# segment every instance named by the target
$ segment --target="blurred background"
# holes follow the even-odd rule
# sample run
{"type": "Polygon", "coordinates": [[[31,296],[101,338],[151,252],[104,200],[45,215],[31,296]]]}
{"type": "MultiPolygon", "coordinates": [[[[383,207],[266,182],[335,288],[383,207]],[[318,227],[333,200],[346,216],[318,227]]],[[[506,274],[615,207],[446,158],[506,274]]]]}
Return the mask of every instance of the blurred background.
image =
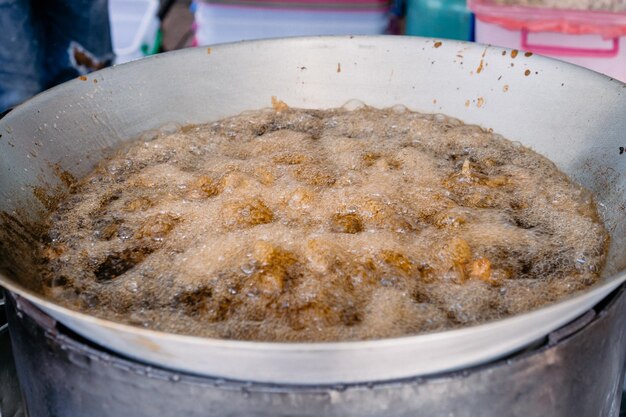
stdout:
{"type": "Polygon", "coordinates": [[[0,0],[0,90],[0,112],[7,110],[39,92],[59,83],[109,65],[119,64],[157,53],[188,47],[251,39],[304,35],[408,35],[472,41],[538,53],[578,64],[626,82],[626,0],[280,0],[0,0]]]}

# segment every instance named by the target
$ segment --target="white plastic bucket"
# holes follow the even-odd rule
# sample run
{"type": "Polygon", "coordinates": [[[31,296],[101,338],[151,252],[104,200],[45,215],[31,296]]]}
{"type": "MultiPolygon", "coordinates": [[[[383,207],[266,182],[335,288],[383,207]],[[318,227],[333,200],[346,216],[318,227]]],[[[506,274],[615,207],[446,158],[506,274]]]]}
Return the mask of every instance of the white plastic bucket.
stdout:
{"type": "Polygon", "coordinates": [[[147,45],[149,48],[153,46],[159,25],[156,15],[158,7],[158,0],[109,0],[109,15],[111,26],[111,33],[113,44],[113,48],[116,56],[115,63],[119,64],[143,57],[142,45],[147,45]]]}

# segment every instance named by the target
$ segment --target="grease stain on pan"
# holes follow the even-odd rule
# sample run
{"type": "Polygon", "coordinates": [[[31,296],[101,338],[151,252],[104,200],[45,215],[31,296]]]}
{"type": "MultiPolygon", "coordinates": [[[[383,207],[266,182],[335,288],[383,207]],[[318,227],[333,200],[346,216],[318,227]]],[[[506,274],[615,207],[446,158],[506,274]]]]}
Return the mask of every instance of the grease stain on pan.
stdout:
{"type": "Polygon", "coordinates": [[[477,74],[480,74],[483,70],[484,66],[484,62],[482,58],[480,61],[480,63],[476,71],[477,74]]]}
{"type": "Polygon", "coordinates": [[[44,179],[44,186],[39,185],[31,186],[33,195],[47,211],[52,211],[56,209],[62,197],[76,184],[77,180],[74,175],[64,169],[58,164],[48,164],[55,174],[59,179],[61,183],[56,185],[57,186],[46,185],[44,179]]]}
{"type": "Polygon", "coordinates": [[[135,335],[133,338],[133,342],[150,351],[154,353],[158,353],[167,356],[172,356],[164,352],[159,344],[144,336],[139,335],[135,335]]]}
{"type": "Polygon", "coordinates": [[[28,223],[21,220],[26,216],[22,215],[20,210],[15,210],[11,213],[4,211],[0,211],[0,225],[2,226],[0,229],[0,242],[8,242],[13,239],[5,238],[5,234],[10,237],[16,238],[26,242],[35,242],[39,240],[40,235],[42,232],[42,228],[35,224],[28,223]]]}
{"type": "Polygon", "coordinates": [[[276,112],[280,112],[289,109],[289,106],[283,101],[277,98],[276,96],[272,96],[271,99],[272,106],[276,112]]]}
{"type": "Polygon", "coordinates": [[[54,195],[48,194],[46,190],[42,187],[38,186],[32,186],[33,194],[38,201],[49,211],[53,211],[57,206],[59,202],[59,195],[54,195]]]}
{"type": "Polygon", "coordinates": [[[76,184],[77,180],[74,175],[69,172],[65,170],[58,164],[50,164],[51,167],[56,175],[66,187],[70,188],[76,184]]]}
{"type": "Polygon", "coordinates": [[[41,223],[31,223],[20,209],[16,209],[9,213],[5,211],[0,211],[0,261],[5,277],[30,289],[36,291],[41,291],[42,279],[33,263],[33,249],[39,241],[43,230],[41,223]],[[19,276],[19,281],[15,279],[19,276]]]}

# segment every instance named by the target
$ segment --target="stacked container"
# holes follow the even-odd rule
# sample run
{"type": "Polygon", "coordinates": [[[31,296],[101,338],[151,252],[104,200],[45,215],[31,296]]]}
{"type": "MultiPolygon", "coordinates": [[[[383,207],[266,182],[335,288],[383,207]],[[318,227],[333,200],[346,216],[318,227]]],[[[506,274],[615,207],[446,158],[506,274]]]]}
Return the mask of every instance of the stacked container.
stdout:
{"type": "Polygon", "coordinates": [[[243,40],[304,35],[373,35],[386,33],[389,22],[389,0],[346,0],[338,2],[319,0],[292,0],[288,1],[268,0],[259,1],[255,0],[215,0],[215,1],[195,2],[196,44],[203,45],[243,40]]]}
{"type": "Polygon", "coordinates": [[[576,10],[500,5],[495,4],[490,0],[468,0],[468,5],[476,16],[476,42],[513,48],[549,56],[580,65],[620,80],[626,82],[626,13],[604,11],[576,10]]]}

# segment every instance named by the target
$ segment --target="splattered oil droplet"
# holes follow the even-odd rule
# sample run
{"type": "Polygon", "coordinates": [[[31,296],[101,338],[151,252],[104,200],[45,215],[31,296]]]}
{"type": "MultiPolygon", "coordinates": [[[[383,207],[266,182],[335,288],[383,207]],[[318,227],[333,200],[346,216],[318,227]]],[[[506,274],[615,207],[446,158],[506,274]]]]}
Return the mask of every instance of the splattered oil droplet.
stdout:
{"type": "Polygon", "coordinates": [[[503,92],[507,92],[509,89],[509,85],[507,84],[508,85],[504,85],[503,88],[503,92]]]}
{"type": "Polygon", "coordinates": [[[527,52],[523,55],[525,55],[525,57],[529,57],[533,55],[533,53],[531,52],[527,52]]]}
{"type": "Polygon", "coordinates": [[[503,51],[502,52],[502,56],[506,56],[506,50],[505,50],[503,51]]]}
{"type": "Polygon", "coordinates": [[[82,81],[86,81],[87,79],[87,77],[83,75],[79,76],[79,79],[82,81]]]}
{"type": "Polygon", "coordinates": [[[477,100],[477,107],[479,107],[479,108],[483,106],[485,102],[484,98],[483,97],[479,97],[477,100]]]}
{"type": "Polygon", "coordinates": [[[271,99],[272,106],[276,112],[279,112],[284,111],[289,109],[289,107],[286,103],[279,99],[275,96],[272,96],[271,99]]]}
{"type": "Polygon", "coordinates": [[[469,107],[470,105],[470,100],[466,100],[465,105],[465,107],[469,107]]]}
{"type": "Polygon", "coordinates": [[[526,75],[524,76],[529,76],[531,72],[528,68],[527,70],[525,70],[524,74],[526,75]]]}
{"type": "Polygon", "coordinates": [[[512,50],[511,52],[511,56],[512,58],[516,58],[519,52],[518,50],[512,50]]]}
{"type": "Polygon", "coordinates": [[[338,62],[336,72],[339,73],[341,72],[341,64],[339,63],[338,62]]]}
{"type": "Polygon", "coordinates": [[[212,50],[209,46],[207,49],[207,54],[210,55],[212,51],[212,50]]]}
{"type": "Polygon", "coordinates": [[[482,72],[484,64],[484,62],[481,58],[480,63],[476,71],[477,74],[480,74],[482,72]]]}
{"type": "Polygon", "coordinates": [[[438,47],[442,46],[442,42],[440,41],[438,41],[434,43],[434,47],[436,48],[440,48],[438,47]]]}

